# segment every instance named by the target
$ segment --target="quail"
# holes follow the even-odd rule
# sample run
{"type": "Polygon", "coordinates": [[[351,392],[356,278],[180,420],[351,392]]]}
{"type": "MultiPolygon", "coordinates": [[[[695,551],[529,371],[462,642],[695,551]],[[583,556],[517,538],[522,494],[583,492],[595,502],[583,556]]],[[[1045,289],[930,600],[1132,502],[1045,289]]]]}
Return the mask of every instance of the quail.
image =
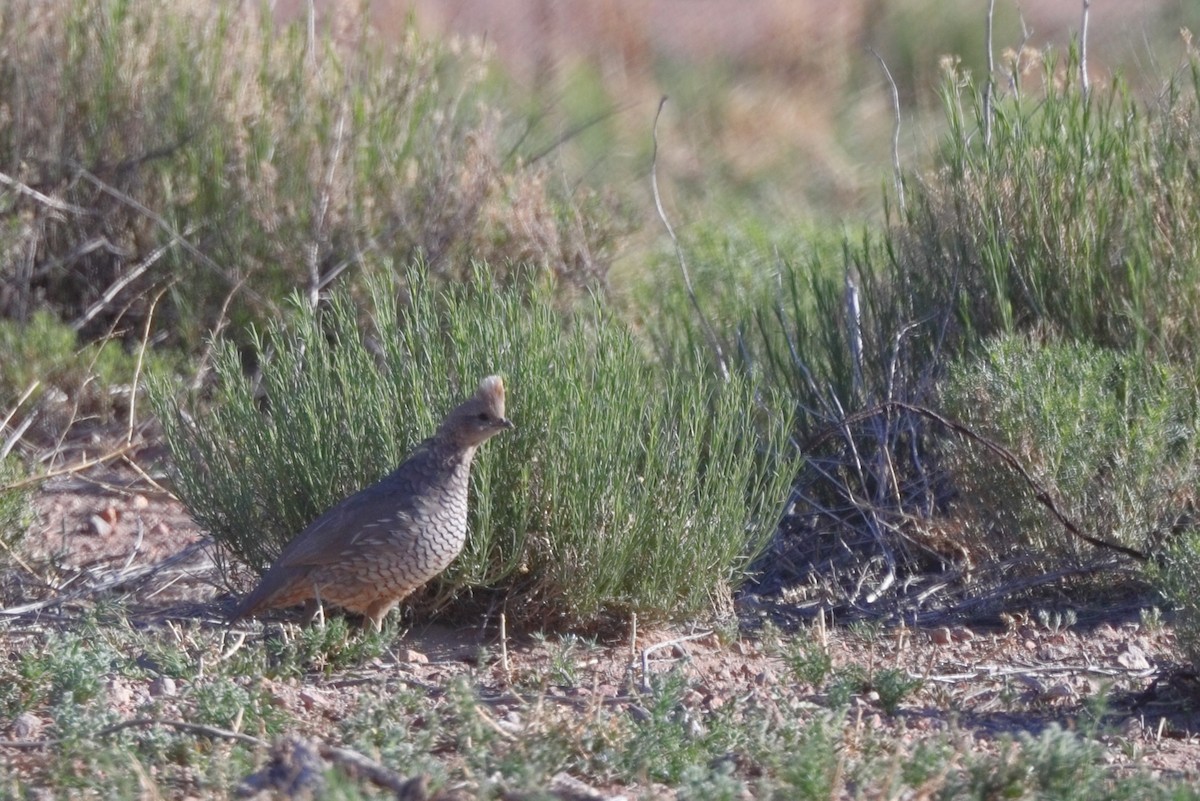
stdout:
{"type": "Polygon", "coordinates": [[[483,379],[473,396],[452,410],[431,437],[422,442],[398,468],[375,484],[339,502],[303,530],[286,547],[231,616],[234,621],[270,609],[292,606],[303,602],[337,606],[364,617],[378,632],[387,613],[408,595],[444,570],[462,550],[467,532],[468,481],[471,464],[478,447],[497,433],[515,427],[505,416],[505,391],[501,377],[493,375],[483,379]]]}

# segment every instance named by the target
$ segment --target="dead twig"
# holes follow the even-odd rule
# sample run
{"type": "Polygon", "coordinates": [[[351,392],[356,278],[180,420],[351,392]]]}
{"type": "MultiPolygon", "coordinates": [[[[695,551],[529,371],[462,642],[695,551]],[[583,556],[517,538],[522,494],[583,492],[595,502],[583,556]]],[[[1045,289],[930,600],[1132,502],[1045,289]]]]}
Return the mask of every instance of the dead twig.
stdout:
{"type": "Polygon", "coordinates": [[[92,212],[79,206],[65,202],[49,196],[0,171],[0,183],[10,187],[19,193],[25,195],[54,210],[84,216],[91,216],[92,212]]]}
{"type": "Polygon", "coordinates": [[[1091,0],[1082,0],[1082,15],[1080,35],[1080,52],[1079,75],[1082,93],[1086,99],[1089,93],[1090,85],[1087,62],[1087,43],[1091,0]]]}
{"type": "MultiPolygon", "coordinates": [[[[24,421],[15,428],[13,433],[0,446],[0,460],[5,459],[19,441],[35,419],[36,414],[30,414],[24,421]]],[[[0,423],[0,433],[7,428],[19,409],[33,394],[42,383],[35,379],[25,390],[0,423]]]]}
{"type": "Polygon", "coordinates": [[[67,594],[61,593],[64,588],[74,583],[83,573],[78,574],[66,583],[57,588],[58,594],[49,598],[12,607],[0,609],[0,617],[16,617],[74,601],[119,586],[136,582],[159,573],[166,568],[188,560],[197,553],[210,545],[209,541],[200,541],[187,547],[178,553],[156,563],[133,569],[122,569],[96,583],[67,594]]]}
{"type": "Polygon", "coordinates": [[[0,493],[6,492],[40,484],[52,478],[79,473],[90,468],[107,463],[122,457],[134,450],[139,446],[132,443],[126,443],[105,454],[89,459],[84,459],[74,464],[22,479],[0,486],[0,493]]]}
{"type": "Polygon", "coordinates": [[[724,380],[729,381],[729,372],[724,352],[716,335],[698,301],[682,247],[667,217],[662,201],[657,178],[658,126],[662,111],[668,99],[665,95],[661,98],[656,114],[652,131],[653,147],[651,169],[651,184],[656,210],[673,244],[688,296],[717,360],[718,366],[724,380]]]}
{"type": "MultiPolygon", "coordinates": [[[[132,728],[143,728],[164,727],[190,734],[233,741],[261,748],[269,747],[269,742],[253,736],[212,726],[184,721],[146,717],[139,717],[122,721],[103,727],[96,732],[95,737],[105,737],[132,728]]],[[[0,740],[0,748],[7,748],[15,750],[36,750],[60,745],[65,741],[58,738],[47,738],[35,740],[0,740]]]]}
{"type": "Polygon", "coordinates": [[[713,630],[706,630],[698,633],[664,641],[643,649],[641,655],[642,677],[642,689],[648,693],[651,689],[649,683],[649,657],[654,652],[679,645],[683,643],[708,637],[713,634],[713,630]]]}
{"type": "Polygon", "coordinates": [[[994,78],[993,28],[994,22],[995,0],[989,0],[986,22],[985,43],[987,62],[987,78],[984,89],[983,104],[984,142],[985,148],[989,148],[991,143],[992,135],[994,92],[995,83],[994,78]]]}
{"type": "Polygon", "coordinates": [[[904,213],[906,209],[906,200],[900,156],[901,110],[898,88],[885,61],[879,53],[871,47],[867,49],[879,62],[889,83],[894,117],[892,148],[894,179],[900,211],[904,213]]]}
{"type": "Polygon", "coordinates": [[[1011,450],[956,421],[950,419],[929,408],[900,401],[889,400],[848,416],[842,420],[841,425],[827,428],[810,438],[802,447],[807,452],[814,450],[823,441],[841,432],[844,427],[896,409],[919,415],[936,423],[951,432],[983,448],[998,458],[1022,479],[1033,491],[1035,497],[1069,533],[1097,547],[1115,551],[1141,562],[1150,561],[1150,555],[1140,550],[1085,532],[1060,509],[1050,490],[1034,478],[1011,450]]]}
{"type": "Polygon", "coordinates": [[[239,288],[268,311],[277,312],[275,304],[257,292],[243,287],[243,280],[232,275],[210,257],[190,242],[181,232],[176,229],[161,215],[155,212],[133,197],[101,179],[80,165],[75,166],[78,174],[102,192],[143,215],[168,234],[173,242],[177,241],[190,255],[232,287],[239,288]]]}

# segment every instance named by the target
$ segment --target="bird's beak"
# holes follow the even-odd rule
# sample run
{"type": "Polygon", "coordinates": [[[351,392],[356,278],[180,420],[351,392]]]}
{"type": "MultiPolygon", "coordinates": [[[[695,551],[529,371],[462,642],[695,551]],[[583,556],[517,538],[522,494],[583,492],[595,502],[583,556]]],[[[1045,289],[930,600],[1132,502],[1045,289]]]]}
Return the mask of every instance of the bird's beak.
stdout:
{"type": "Polygon", "coordinates": [[[507,429],[514,429],[515,425],[510,419],[506,418],[502,418],[496,423],[500,428],[507,429]]]}

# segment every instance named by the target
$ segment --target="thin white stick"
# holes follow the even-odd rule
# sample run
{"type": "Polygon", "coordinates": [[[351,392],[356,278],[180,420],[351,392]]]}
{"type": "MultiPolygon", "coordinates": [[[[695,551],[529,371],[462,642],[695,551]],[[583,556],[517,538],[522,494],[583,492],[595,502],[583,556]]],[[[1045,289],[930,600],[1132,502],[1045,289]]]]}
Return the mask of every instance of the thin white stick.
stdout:
{"type": "Polygon", "coordinates": [[[510,683],[511,676],[508,653],[507,641],[506,616],[502,611],[499,618],[501,645],[501,662],[506,681],[510,683]]]}
{"type": "Polygon", "coordinates": [[[682,247],[665,213],[657,181],[658,126],[659,118],[668,98],[664,95],[661,99],[656,114],[652,131],[653,148],[651,170],[651,186],[657,212],[673,243],[689,298],[716,358],[724,380],[729,381],[729,371],[723,351],[713,329],[710,325],[699,304],[695,293],[682,247]]]}
{"type": "Polygon", "coordinates": [[[992,133],[992,110],[994,90],[994,77],[995,73],[993,45],[993,32],[995,0],[989,0],[988,11],[986,21],[986,47],[988,75],[984,91],[983,105],[984,125],[984,141],[985,147],[990,146],[992,133]]]}
{"type": "Polygon", "coordinates": [[[1087,63],[1087,44],[1089,16],[1091,0],[1083,0],[1082,5],[1082,17],[1080,37],[1080,80],[1082,92],[1086,98],[1090,90],[1087,63]]]}
{"type": "Polygon", "coordinates": [[[892,147],[894,178],[900,209],[902,214],[906,211],[906,202],[900,158],[901,109],[897,86],[890,71],[881,55],[871,47],[867,49],[876,57],[882,68],[890,86],[895,121],[894,126],[892,147]]]}

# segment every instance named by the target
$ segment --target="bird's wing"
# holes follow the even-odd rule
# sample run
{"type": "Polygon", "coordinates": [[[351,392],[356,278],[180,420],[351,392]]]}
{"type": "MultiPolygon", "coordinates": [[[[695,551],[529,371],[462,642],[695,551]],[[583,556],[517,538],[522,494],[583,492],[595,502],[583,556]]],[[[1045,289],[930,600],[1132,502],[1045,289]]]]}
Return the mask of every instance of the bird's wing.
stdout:
{"type": "Polygon", "coordinates": [[[348,497],[315,520],[287,546],[276,560],[276,564],[298,567],[334,564],[343,560],[348,552],[361,553],[376,537],[387,534],[393,543],[400,539],[405,531],[412,529],[412,516],[405,501],[403,488],[374,486],[348,497]]]}

